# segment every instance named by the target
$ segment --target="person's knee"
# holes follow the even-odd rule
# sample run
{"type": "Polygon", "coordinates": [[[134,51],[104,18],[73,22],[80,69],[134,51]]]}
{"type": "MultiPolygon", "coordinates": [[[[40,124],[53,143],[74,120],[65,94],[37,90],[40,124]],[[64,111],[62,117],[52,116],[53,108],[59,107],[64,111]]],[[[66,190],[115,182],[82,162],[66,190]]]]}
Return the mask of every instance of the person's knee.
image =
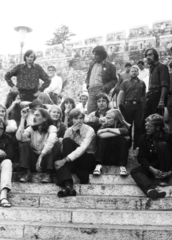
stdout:
{"type": "Polygon", "coordinates": [[[2,161],[1,166],[2,170],[5,169],[5,170],[8,169],[12,170],[12,163],[10,159],[6,159],[2,161]]]}
{"type": "Polygon", "coordinates": [[[64,144],[66,144],[67,142],[67,144],[71,142],[73,142],[73,140],[69,137],[65,138],[64,138],[62,142],[64,144]]]}
{"type": "Polygon", "coordinates": [[[137,175],[140,171],[140,166],[138,167],[134,167],[136,168],[131,169],[130,174],[133,178],[134,177],[136,173],[137,175]]]}

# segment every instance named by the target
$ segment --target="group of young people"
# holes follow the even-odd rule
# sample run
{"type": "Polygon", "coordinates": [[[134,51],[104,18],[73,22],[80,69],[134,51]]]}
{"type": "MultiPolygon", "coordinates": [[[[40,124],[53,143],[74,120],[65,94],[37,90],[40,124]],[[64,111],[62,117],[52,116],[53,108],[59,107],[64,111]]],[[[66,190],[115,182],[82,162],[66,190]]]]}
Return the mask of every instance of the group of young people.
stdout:
{"type": "Polygon", "coordinates": [[[89,174],[93,173],[97,177],[101,175],[103,165],[120,165],[120,176],[128,176],[127,165],[129,149],[132,143],[132,125],[134,125],[134,148],[139,147],[138,160],[141,165],[131,171],[131,175],[146,195],[152,199],[165,197],[166,193],[158,190],[154,179],[158,179],[160,184],[164,186],[167,184],[166,180],[172,175],[172,167],[171,134],[164,130],[164,119],[160,114],[156,113],[157,109],[164,109],[166,94],[170,85],[170,80],[167,66],[161,64],[154,49],[147,50],[145,55],[152,71],[150,76],[149,89],[146,100],[146,89],[144,81],[138,78],[139,70],[137,66],[131,66],[127,74],[130,78],[124,79],[116,73],[115,66],[106,60],[107,54],[103,46],[97,46],[93,51],[94,60],[89,69],[86,80],[88,92],[81,94],[79,104],[75,105],[75,101],[71,98],[62,99],[58,98],[59,94],[54,92],[56,90],[45,90],[51,87],[51,80],[40,65],[33,63],[36,58],[33,51],[28,51],[24,56],[25,64],[20,64],[6,74],[5,78],[12,91],[8,94],[5,106],[0,102],[0,153],[1,175],[1,207],[11,207],[6,194],[11,190],[12,162],[18,158],[20,169],[23,173],[20,182],[31,182],[33,172],[45,172],[42,183],[52,183],[52,174],[56,173],[57,184],[63,188],[58,193],[58,197],[75,196],[76,192],[73,186],[72,172],[76,174],[82,184],[89,184],[89,174]],[[116,107],[110,106],[108,94],[113,91],[112,95],[116,95],[116,107]],[[17,76],[17,82],[16,87],[10,78],[17,76]],[[42,79],[44,83],[40,86],[38,79],[42,79]],[[141,132],[142,124],[144,125],[142,137],[141,132]],[[48,95],[49,101],[44,97],[48,95]],[[150,102],[153,96],[154,102],[150,102]]]}

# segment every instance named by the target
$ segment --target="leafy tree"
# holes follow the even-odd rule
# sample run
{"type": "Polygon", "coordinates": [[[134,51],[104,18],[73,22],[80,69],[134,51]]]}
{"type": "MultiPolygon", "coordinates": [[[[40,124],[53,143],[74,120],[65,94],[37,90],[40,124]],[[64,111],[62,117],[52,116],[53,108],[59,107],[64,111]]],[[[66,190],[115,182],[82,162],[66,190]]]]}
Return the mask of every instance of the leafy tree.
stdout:
{"type": "Polygon", "coordinates": [[[46,42],[46,45],[53,45],[60,44],[64,45],[65,42],[70,40],[71,37],[77,35],[71,32],[70,31],[68,26],[64,25],[63,25],[57,29],[56,28],[54,34],[53,32],[54,37],[46,42]]]}

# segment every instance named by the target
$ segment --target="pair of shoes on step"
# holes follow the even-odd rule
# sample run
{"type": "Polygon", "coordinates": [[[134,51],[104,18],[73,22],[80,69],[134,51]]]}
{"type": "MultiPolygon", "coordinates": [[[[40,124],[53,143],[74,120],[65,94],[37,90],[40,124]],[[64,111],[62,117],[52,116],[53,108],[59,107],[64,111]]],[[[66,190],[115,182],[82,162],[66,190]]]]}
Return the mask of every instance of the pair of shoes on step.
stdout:
{"type": "MultiPolygon", "coordinates": [[[[26,174],[22,176],[19,180],[20,182],[24,183],[31,182],[32,177],[31,174],[27,174],[26,172],[26,174]]],[[[44,183],[51,183],[52,181],[52,179],[50,174],[45,174],[45,175],[42,180],[41,182],[44,183]]]]}
{"type": "MultiPolygon", "coordinates": [[[[99,164],[97,165],[96,166],[96,167],[93,173],[94,176],[100,176],[102,172],[102,166],[103,165],[99,164]]],[[[128,173],[125,167],[123,166],[121,166],[120,169],[120,175],[123,176],[127,176],[128,174],[128,173]]]]}

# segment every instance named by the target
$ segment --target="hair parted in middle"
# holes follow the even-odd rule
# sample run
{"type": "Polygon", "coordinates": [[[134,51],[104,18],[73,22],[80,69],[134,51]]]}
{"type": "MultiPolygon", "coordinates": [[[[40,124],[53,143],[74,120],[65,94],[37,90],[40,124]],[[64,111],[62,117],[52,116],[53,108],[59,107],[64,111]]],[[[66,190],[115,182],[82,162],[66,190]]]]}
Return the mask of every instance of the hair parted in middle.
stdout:
{"type": "MultiPolygon", "coordinates": [[[[35,111],[39,111],[42,116],[42,117],[46,119],[47,120],[43,122],[42,125],[42,131],[45,133],[47,133],[48,129],[50,125],[53,125],[53,121],[49,113],[46,109],[40,108],[35,111]]],[[[35,132],[36,131],[38,130],[38,126],[37,125],[33,125],[32,128],[35,132]]]]}
{"type": "Polygon", "coordinates": [[[148,51],[152,51],[154,56],[154,60],[156,61],[159,60],[159,55],[156,49],[152,48],[148,48],[145,52],[145,57],[147,57],[147,55],[148,51]]]}
{"type": "Polygon", "coordinates": [[[25,53],[23,58],[26,63],[26,57],[28,57],[32,54],[34,54],[34,62],[36,59],[36,55],[34,51],[32,50],[27,50],[25,53]]]}

